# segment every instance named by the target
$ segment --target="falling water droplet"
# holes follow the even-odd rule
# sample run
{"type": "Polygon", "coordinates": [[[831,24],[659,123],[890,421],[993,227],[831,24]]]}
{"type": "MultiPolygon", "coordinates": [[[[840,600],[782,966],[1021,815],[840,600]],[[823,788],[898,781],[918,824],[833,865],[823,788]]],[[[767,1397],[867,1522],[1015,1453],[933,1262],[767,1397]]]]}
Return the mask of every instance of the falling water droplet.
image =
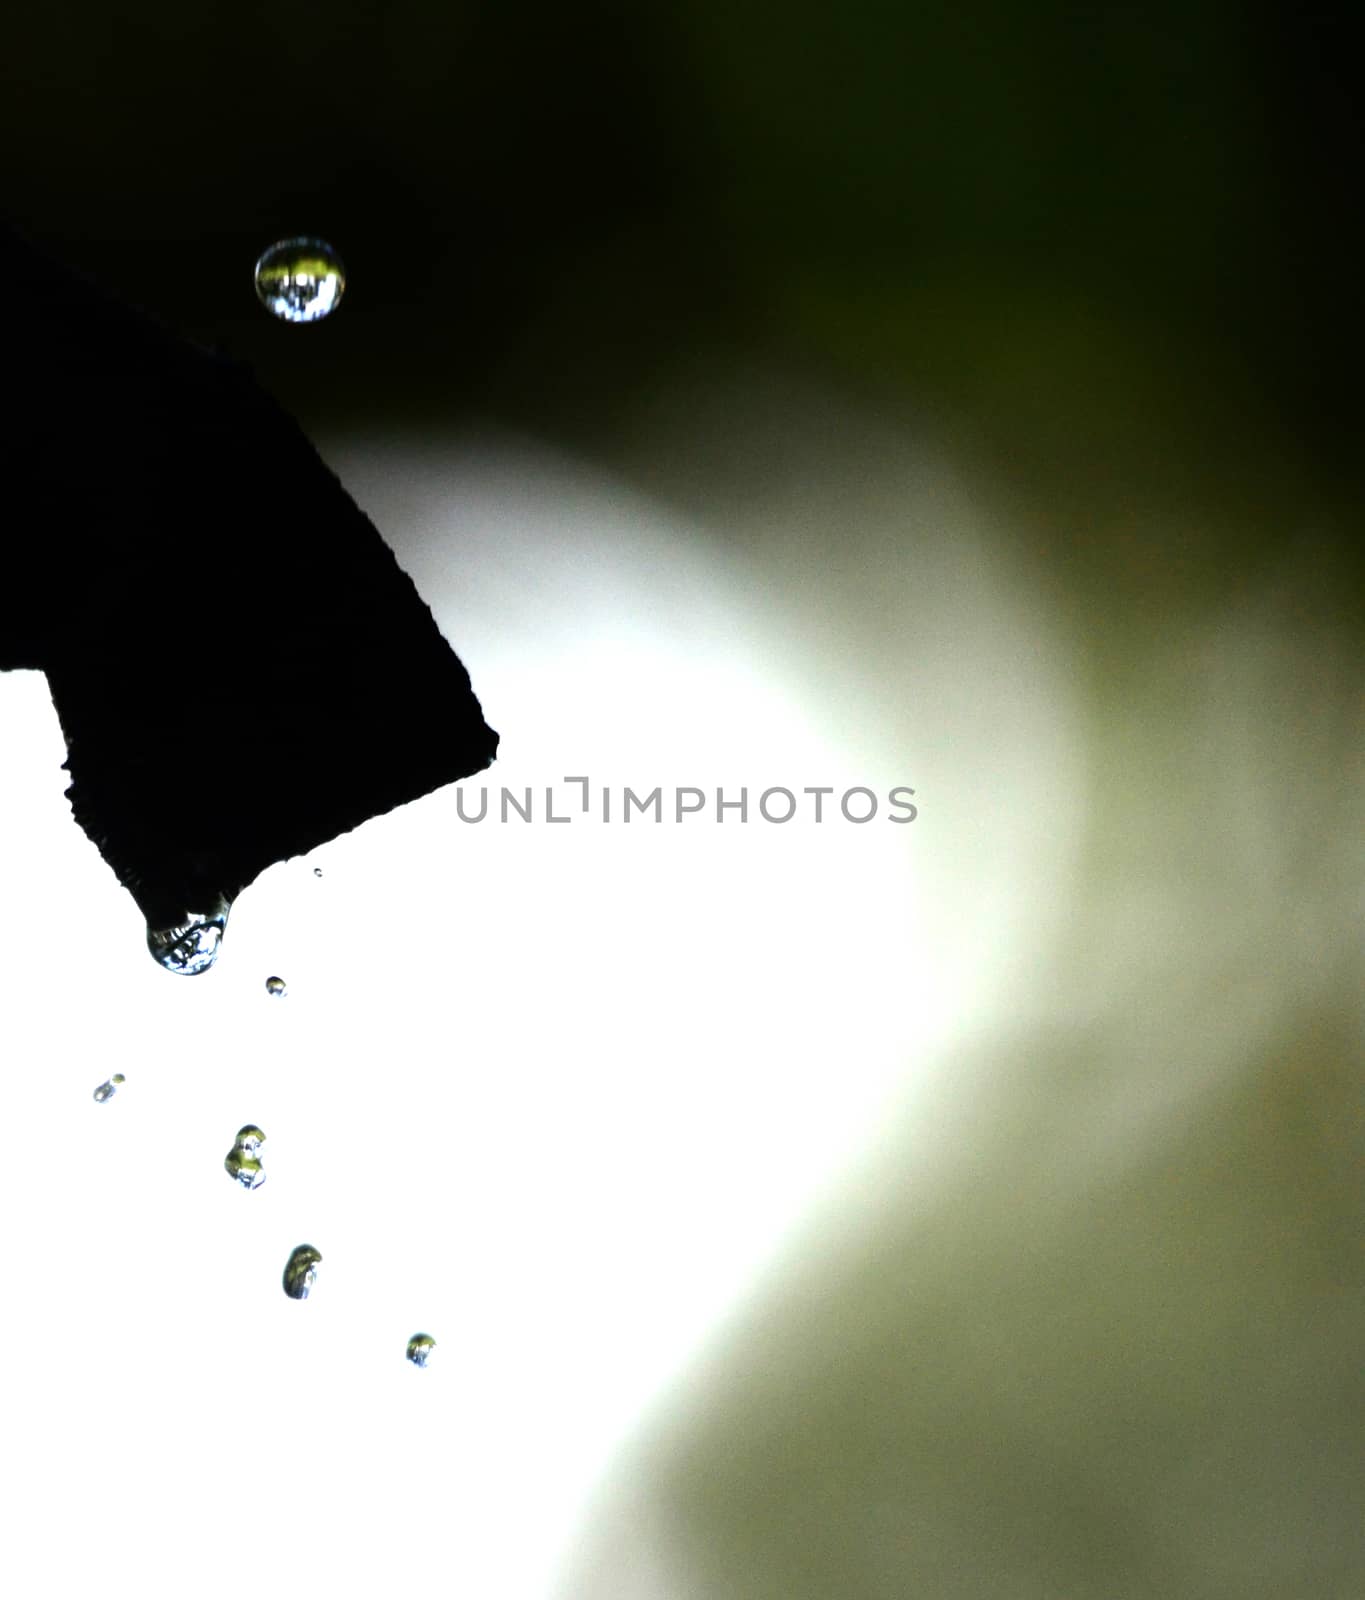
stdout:
{"type": "Polygon", "coordinates": [[[295,238],[276,243],[264,252],[255,265],[255,288],[261,302],[276,318],[293,323],[317,322],[331,314],[339,304],[345,288],[345,271],[339,256],[330,245],[316,238],[295,238]]]}
{"type": "Polygon", "coordinates": [[[297,1247],[291,1254],[284,1270],[283,1285],[286,1295],[293,1299],[303,1300],[307,1298],[315,1280],[316,1267],[322,1260],[321,1254],[313,1246],[304,1244],[297,1247]]]}
{"type": "Polygon", "coordinates": [[[126,1080],[124,1075],[120,1073],[114,1073],[111,1078],[97,1087],[93,1092],[93,1098],[98,1103],[104,1103],[113,1097],[118,1086],[122,1085],[126,1080]]]}
{"type": "Polygon", "coordinates": [[[262,1130],[254,1125],[246,1125],[237,1132],[233,1147],[225,1158],[224,1165],[229,1175],[249,1191],[261,1187],[266,1178],[259,1155],[260,1148],[266,1140],[262,1130]]]}
{"type": "Polygon", "coordinates": [[[283,997],[287,992],[287,987],[284,980],[277,976],[272,976],[267,978],[265,986],[268,994],[275,997],[283,997]]]}
{"type": "Polygon", "coordinates": [[[184,922],[162,929],[147,928],[147,945],[154,958],[166,970],[181,975],[198,975],[208,970],[216,961],[230,908],[229,902],[220,895],[210,909],[188,913],[184,922]]]}
{"type": "Polygon", "coordinates": [[[408,1342],[406,1354],[408,1360],[418,1367],[425,1368],[431,1353],[435,1349],[436,1341],[430,1335],[423,1333],[416,1333],[408,1342]]]}

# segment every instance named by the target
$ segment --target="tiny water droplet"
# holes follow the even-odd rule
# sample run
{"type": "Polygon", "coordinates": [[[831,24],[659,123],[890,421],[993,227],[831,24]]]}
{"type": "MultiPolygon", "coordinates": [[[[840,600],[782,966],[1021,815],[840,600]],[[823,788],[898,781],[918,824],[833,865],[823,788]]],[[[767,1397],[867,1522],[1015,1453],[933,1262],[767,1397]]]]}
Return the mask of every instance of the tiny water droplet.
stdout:
{"type": "Polygon", "coordinates": [[[265,986],[268,994],[275,997],[283,997],[287,992],[287,987],[284,980],[277,976],[271,976],[267,978],[265,986]]]}
{"type": "Polygon", "coordinates": [[[314,867],[313,871],[313,875],[318,878],[322,878],[323,874],[321,867],[314,867]]]}
{"type": "Polygon", "coordinates": [[[153,957],[165,969],[179,975],[198,975],[208,970],[216,961],[230,908],[229,902],[220,895],[213,905],[204,911],[189,912],[185,922],[161,929],[147,928],[147,945],[153,957]]]}
{"type": "Polygon", "coordinates": [[[122,1085],[126,1080],[124,1075],[120,1073],[114,1073],[111,1078],[97,1087],[93,1092],[93,1098],[98,1103],[104,1103],[113,1097],[118,1086],[122,1085]]]}
{"type": "Polygon", "coordinates": [[[249,1191],[261,1187],[266,1178],[259,1155],[260,1148],[266,1140],[262,1130],[254,1125],[246,1125],[237,1132],[233,1147],[225,1157],[224,1165],[229,1175],[249,1191]]]}
{"type": "Polygon", "coordinates": [[[257,295],[266,309],[279,319],[293,323],[317,322],[331,314],[340,303],[345,287],[345,271],[339,256],[329,244],[316,238],[296,238],[278,242],[266,250],[256,263],[254,276],[257,295]]]}
{"type": "Polygon", "coordinates": [[[418,1367],[425,1368],[429,1357],[436,1345],[436,1341],[429,1334],[417,1333],[408,1342],[406,1354],[408,1360],[418,1367]]]}
{"type": "Polygon", "coordinates": [[[286,1295],[293,1299],[303,1300],[307,1298],[315,1280],[316,1268],[322,1259],[320,1252],[310,1245],[305,1244],[297,1247],[291,1254],[284,1270],[283,1285],[286,1295]]]}

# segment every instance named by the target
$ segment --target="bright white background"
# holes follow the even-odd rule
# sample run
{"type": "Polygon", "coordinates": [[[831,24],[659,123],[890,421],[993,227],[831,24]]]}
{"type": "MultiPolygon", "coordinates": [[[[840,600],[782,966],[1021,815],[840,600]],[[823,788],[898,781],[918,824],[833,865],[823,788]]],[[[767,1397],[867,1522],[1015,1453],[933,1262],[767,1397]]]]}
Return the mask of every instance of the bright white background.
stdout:
{"type": "Polygon", "coordinates": [[[467,665],[504,752],[484,782],[520,790],[585,774],[600,787],[744,786],[914,786],[921,813],[915,824],[615,823],[460,823],[449,789],[267,874],[237,902],[217,969],[197,980],[164,975],[146,954],[137,910],[68,816],[59,729],[39,674],[1,675],[0,946],[6,1045],[6,1314],[0,1327],[0,1414],[10,1471],[5,1564],[26,1597],[136,1587],[143,1595],[438,1592],[533,1600],[551,1594],[594,1488],[631,1432],[756,1284],[783,1239],[874,1133],[882,1111],[932,1091],[940,1043],[988,1023],[1009,987],[1005,958],[1066,848],[1076,781],[1055,670],[1000,597],[963,503],[920,505],[914,489],[797,537],[801,560],[778,567],[755,531],[702,526],[514,443],[336,442],[327,454],[393,544],[467,665]],[[265,1129],[266,1186],[241,1192],[221,1166],[237,1126],[251,1120],[265,1129]],[[306,1240],[325,1258],[307,1303],[286,1300],[279,1279],[291,1247],[306,1240]],[[426,1372],[403,1361],[406,1339],[421,1328],[439,1341],[426,1372]],[[128,1082],[102,1107],[90,1093],[115,1070],[128,1082]],[[884,561],[919,531],[919,565],[884,561]],[[290,985],[283,1001],[264,993],[273,972],[290,985]]]}

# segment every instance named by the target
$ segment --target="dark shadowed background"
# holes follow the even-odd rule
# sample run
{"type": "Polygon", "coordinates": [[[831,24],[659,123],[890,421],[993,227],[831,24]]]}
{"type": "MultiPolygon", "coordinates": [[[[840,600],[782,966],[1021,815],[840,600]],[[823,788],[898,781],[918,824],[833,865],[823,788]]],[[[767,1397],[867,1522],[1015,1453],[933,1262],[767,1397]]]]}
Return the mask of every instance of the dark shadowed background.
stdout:
{"type": "Polygon", "coordinates": [[[305,420],[458,412],[527,420],[577,438],[611,438],[667,366],[708,348],[762,348],[966,412],[992,445],[1047,471],[1061,431],[1087,429],[1096,456],[1137,448],[1170,448],[1190,428],[1217,434],[1227,459],[1254,468],[1250,429],[1288,425],[1313,461],[1349,459],[1358,419],[1361,123],[1354,93],[1360,22],[1331,10],[1161,3],[1140,7],[767,3],[720,5],[335,3],[317,11],[214,0],[197,7],[145,4],[128,14],[70,2],[25,9],[10,25],[0,90],[5,207],[16,223],[172,321],[240,352],[305,420]],[[301,337],[261,314],[250,292],[250,265],[267,242],[298,233],[320,233],[341,249],[351,274],[345,314],[301,337]]]}

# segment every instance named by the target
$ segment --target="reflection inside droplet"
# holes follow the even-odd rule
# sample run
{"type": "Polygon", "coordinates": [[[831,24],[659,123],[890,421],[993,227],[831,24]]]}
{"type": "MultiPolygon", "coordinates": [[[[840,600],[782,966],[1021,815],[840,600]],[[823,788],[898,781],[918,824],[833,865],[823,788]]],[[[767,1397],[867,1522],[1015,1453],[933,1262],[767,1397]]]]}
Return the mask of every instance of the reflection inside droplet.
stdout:
{"type": "Polygon", "coordinates": [[[208,970],[216,961],[230,908],[227,899],[219,895],[212,907],[203,911],[190,912],[184,922],[167,928],[156,929],[147,925],[147,948],[160,965],[168,971],[182,975],[198,975],[208,970]]]}
{"type": "Polygon", "coordinates": [[[284,1269],[283,1284],[285,1294],[294,1299],[303,1300],[307,1298],[315,1280],[316,1268],[322,1259],[320,1252],[310,1245],[304,1244],[294,1248],[284,1269]]]}
{"type": "Polygon", "coordinates": [[[431,1353],[435,1349],[436,1341],[430,1335],[423,1333],[417,1333],[412,1336],[407,1345],[407,1359],[419,1367],[425,1368],[431,1353]]]}
{"type": "Polygon", "coordinates": [[[254,1125],[245,1125],[238,1131],[232,1148],[224,1159],[224,1166],[230,1176],[248,1190],[253,1190],[264,1184],[266,1176],[259,1156],[260,1148],[266,1140],[262,1130],[254,1125]]]}
{"type": "Polygon", "coordinates": [[[324,241],[313,238],[296,238],[276,243],[263,253],[255,266],[255,286],[259,300],[274,316],[291,323],[316,322],[331,314],[339,304],[345,288],[345,269],[335,250],[324,241]]]}
{"type": "Polygon", "coordinates": [[[268,994],[277,997],[284,996],[287,992],[287,987],[284,980],[277,976],[269,976],[266,981],[265,986],[268,994]]]}
{"type": "Polygon", "coordinates": [[[250,1191],[260,1187],[266,1181],[260,1160],[247,1152],[234,1148],[227,1156],[224,1163],[226,1170],[241,1186],[250,1191]]]}
{"type": "Polygon", "coordinates": [[[120,1073],[113,1073],[111,1078],[97,1087],[93,1092],[93,1098],[98,1103],[104,1103],[113,1097],[118,1086],[122,1085],[126,1080],[124,1075],[120,1073]]]}

